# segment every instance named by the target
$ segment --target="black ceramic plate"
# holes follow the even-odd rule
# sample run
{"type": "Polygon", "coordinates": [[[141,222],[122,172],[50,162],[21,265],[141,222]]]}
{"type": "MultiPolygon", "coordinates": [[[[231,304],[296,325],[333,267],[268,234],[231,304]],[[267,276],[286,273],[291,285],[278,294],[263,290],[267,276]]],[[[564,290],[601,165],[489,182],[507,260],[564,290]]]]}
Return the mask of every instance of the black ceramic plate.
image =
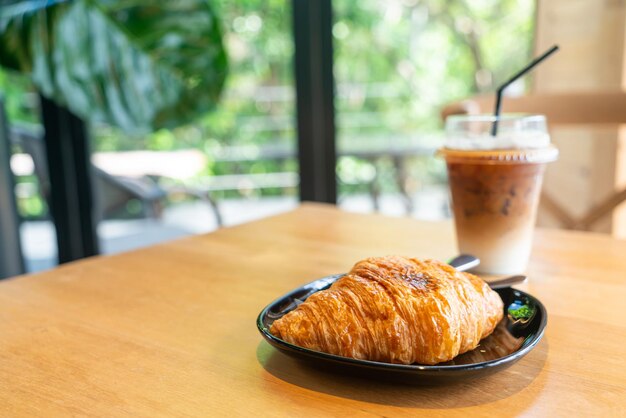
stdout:
{"type": "Polygon", "coordinates": [[[320,352],[297,346],[284,341],[272,335],[269,330],[273,322],[295,308],[313,293],[327,288],[342,275],[341,274],[316,280],[292,291],[273,302],[262,310],[257,320],[257,327],[265,339],[276,348],[288,355],[315,363],[316,367],[322,367],[336,371],[360,375],[372,378],[423,384],[445,383],[485,376],[510,366],[527,354],[542,338],[547,321],[547,312],[539,300],[524,292],[512,288],[496,289],[504,303],[504,317],[493,333],[482,341],[476,349],[458,356],[451,361],[431,366],[418,364],[404,365],[354,359],[320,352]]]}

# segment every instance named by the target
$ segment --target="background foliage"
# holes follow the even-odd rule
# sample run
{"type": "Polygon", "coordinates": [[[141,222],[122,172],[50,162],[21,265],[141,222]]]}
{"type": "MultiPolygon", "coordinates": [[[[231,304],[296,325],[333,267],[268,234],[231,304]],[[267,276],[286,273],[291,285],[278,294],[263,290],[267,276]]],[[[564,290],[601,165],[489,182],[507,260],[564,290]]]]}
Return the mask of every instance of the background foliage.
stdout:
{"type": "MultiPolygon", "coordinates": [[[[339,146],[353,148],[385,145],[393,141],[415,143],[440,130],[439,108],[443,104],[479,93],[493,91],[496,85],[526,63],[532,55],[534,0],[333,0],[335,22],[333,28],[337,93],[336,102],[339,146]]],[[[170,129],[162,129],[148,135],[132,135],[106,124],[93,123],[94,151],[110,151],[139,149],[164,150],[195,148],[205,151],[210,159],[203,175],[235,173],[264,173],[297,169],[294,159],[280,162],[252,160],[235,163],[220,162],[220,155],[231,146],[246,146],[253,149],[270,144],[295,149],[294,102],[292,64],[293,49],[289,0],[215,0],[210,2],[220,19],[229,60],[229,74],[218,108],[206,113],[195,123],[170,129]]],[[[12,75],[0,73],[0,89],[5,95],[12,121],[33,122],[37,120],[33,107],[36,103],[25,81],[12,75]]],[[[342,193],[365,191],[359,181],[372,175],[371,163],[345,157],[338,168],[339,177],[348,181],[342,185],[342,193]]],[[[412,169],[415,177],[442,179],[441,167],[431,161],[415,163],[412,169]]],[[[394,191],[396,186],[382,163],[383,190],[394,191]]],[[[285,193],[277,188],[263,193],[285,193]]],[[[523,91],[524,83],[511,88],[523,91]]]]}
{"type": "Polygon", "coordinates": [[[85,120],[109,123],[127,132],[150,132],[156,127],[172,128],[191,122],[199,115],[205,114],[216,105],[226,74],[226,59],[219,22],[209,4],[204,0],[180,0],[157,3],[141,0],[85,0],[46,2],[31,0],[14,0],[0,9],[0,64],[7,68],[28,74],[39,91],[46,96],[67,107],[85,120]]]}

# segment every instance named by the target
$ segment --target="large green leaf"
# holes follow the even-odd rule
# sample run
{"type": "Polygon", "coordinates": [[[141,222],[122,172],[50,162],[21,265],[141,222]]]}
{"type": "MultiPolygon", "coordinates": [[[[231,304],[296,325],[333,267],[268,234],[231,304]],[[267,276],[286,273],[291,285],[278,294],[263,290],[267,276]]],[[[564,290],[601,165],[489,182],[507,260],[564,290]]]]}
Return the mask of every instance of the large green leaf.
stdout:
{"type": "Polygon", "coordinates": [[[174,127],[190,122],[215,106],[223,86],[227,69],[227,64],[219,23],[215,13],[206,0],[100,0],[51,1],[47,0],[12,0],[0,7],[0,65],[30,74],[35,84],[44,95],[67,107],[85,119],[110,123],[129,132],[141,132],[166,127],[174,127]]]}

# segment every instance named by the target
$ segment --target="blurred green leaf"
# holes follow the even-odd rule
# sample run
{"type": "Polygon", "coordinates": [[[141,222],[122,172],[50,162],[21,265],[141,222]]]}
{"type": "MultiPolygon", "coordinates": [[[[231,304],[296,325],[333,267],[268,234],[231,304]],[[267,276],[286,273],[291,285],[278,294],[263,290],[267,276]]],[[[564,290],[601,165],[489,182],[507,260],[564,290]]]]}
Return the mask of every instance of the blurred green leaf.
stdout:
{"type": "Polygon", "coordinates": [[[135,133],[179,126],[191,122],[211,110],[217,102],[223,86],[227,70],[227,60],[222,41],[222,33],[216,14],[206,0],[172,0],[161,2],[142,0],[102,0],[50,1],[23,0],[10,2],[0,8],[0,65],[28,74],[42,94],[67,107],[78,115],[93,122],[105,122],[135,133]]]}

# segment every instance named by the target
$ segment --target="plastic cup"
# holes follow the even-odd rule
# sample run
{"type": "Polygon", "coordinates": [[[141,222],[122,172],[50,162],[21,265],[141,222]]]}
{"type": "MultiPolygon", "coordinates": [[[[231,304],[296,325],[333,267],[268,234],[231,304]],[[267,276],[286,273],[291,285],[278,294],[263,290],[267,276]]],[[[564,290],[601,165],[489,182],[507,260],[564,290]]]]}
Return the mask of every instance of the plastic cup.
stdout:
{"type": "Polygon", "coordinates": [[[446,122],[446,146],[439,151],[446,161],[459,251],[477,256],[482,261],[476,271],[489,274],[519,274],[526,270],[532,247],[532,241],[544,172],[547,163],[556,160],[559,151],[550,144],[544,116],[504,116],[499,118],[498,137],[491,136],[490,132],[495,116],[452,116],[446,122]]]}

